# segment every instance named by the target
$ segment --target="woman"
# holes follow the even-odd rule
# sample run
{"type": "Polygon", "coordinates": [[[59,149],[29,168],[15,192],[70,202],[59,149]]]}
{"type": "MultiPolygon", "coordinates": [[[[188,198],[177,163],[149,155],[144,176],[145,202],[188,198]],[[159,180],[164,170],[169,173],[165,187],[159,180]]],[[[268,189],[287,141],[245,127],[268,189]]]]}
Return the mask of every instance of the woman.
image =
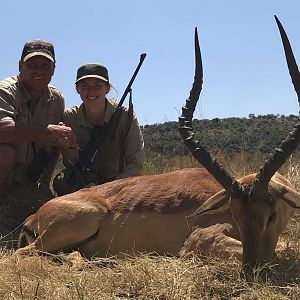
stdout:
{"type": "Polygon", "coordinates": [[[111,86],[109,82],[108,69],[102,65],[96,64],[86,64],[78,68],[76,82],[76,89],[82,100],[82,104],[65,110],[63,119],[63,123],[67,126],[71,127],[76,137],[76,146],[62,151],[63,161],[65,168],[54,180],[54,189],[58,195],[63,195],[92,184],[101,184],[116,179],[132,176],[142,175],[144,157],[144,146],[143,137],[136,118],[131,110],[121,106],[116,112],[117,105],[115,102],[106,98],[106,94],[110,91],[111,86]],[[100,140],[100,141],[95,148],[95,141],[100,140]]]}

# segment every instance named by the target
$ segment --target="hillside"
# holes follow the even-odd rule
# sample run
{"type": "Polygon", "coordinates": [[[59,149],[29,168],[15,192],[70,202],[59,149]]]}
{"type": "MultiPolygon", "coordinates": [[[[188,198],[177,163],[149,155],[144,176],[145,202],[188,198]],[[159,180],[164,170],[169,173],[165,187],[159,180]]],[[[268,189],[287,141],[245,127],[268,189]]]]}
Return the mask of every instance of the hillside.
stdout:
{"type": "MultiPolygon", "coordinates": [[[[221,153],[229,158],[241,152],[246,153],[251,156],[255,156],[264,157],[274,151],[286,137],[288,133],[292,130],[294,125],[298,122],[298,117],[294,115],[284,116],[273,115],[255,116],[251,114],[248,118],[231,118],[221,119],[217,118],[210,120],[194,120],[193,124],[196,137],[207,149],[214,153],[221,153]]],[[[187,151],[185,149],[180,135],[178,131],[178,122],[167,122],[162,124],[146,125],[141,128],[144,134],[146,153],[156,153],[168,157],[176,155],[186,155],[187,151]]]]}

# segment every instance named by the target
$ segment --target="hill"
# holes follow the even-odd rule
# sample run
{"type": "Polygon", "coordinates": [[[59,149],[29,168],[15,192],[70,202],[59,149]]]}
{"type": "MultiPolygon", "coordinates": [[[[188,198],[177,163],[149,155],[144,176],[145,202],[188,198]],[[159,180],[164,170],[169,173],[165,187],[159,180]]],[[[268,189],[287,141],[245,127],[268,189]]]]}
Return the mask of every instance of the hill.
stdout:
{"type": "MultiPolygon", "coordinates": [[[[222,156],[229,158],[242,152],[252,156],[264,157],[274,151],[287,136],[297,122],[299,122],[299,118],[294,115],[287,116],[271,115],[273,114],[256,116],[251,113],[248,118],[227,118],[221,119],[217,118],[210,120],[194,120],[193,124],[196,137],[204,147],[213,153],[222,153],[222,156]]],[[[178,122],[167,122],[162,124],[146,125],[141,128],[144,135],[146,153],[156,153],[167,157],[187,155],[188,153],[184,146],[180,135],[178,131],[178,122]]]]}

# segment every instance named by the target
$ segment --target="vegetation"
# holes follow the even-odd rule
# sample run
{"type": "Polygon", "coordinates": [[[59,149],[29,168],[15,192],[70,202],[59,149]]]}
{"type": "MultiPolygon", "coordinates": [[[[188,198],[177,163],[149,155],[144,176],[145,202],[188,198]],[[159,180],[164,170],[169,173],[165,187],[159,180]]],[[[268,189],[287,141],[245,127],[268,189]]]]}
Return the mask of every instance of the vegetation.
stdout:
{"type": "MultiPolygon", "coordinates": [[[[286,243],[287,247],[278,253],[278,260],[271,266],[273,273],[262,282],[258,276],[251,285],[240,277],[240,262],[233,258],[225,260],[221,257],[199,257],[191,256],[184,259],[173,257],[162,257],[150,255],[120,260],[110,258],[87,261],[78,268],[71,268],[64,254],[54,255],[34,255],[30,257],[16,257],[8,244],[1,243],[3,247],[0,253],[0,299],[108,299],[157,299],[161,300],[210,299],[300,299],[300,215],[296,213],[290,221],[287,228],[281,238],[281,242],[286,243]]],[[[199,139],[203,140],[206,147],[211,150],[235,176],[241,176],[258,170],[264,159],[285,137],[296,121],[296,116],[280,117],[270,116],[241,119],[232,118],[224,120],[216,119],[212,121],[195,121],[195,129],[199,134],[199,139]]],[[[177,123],[171,122],[163,124],[143,127],[147,152],[147,158],[145,164],[145,174],[155,174],[198,165],[196,161],[185,151],[177,130],[177,123]]],[[[296,153],[282,168],[281,172],[300,190],[300,161],[296,153]]],[[[1,203],[1,224],[6,220],[9,203],[1,203]]],[[[30,196],[22,194],[23,206],[29,205],[30,196]]],[[[16,195],[11,195],[10,201],[16,201],[16,195]]]]}
{"type": "Polygon", "coordinates": [[[299,281],[299,261],[297,257],[299,253],[290,251],[281,256],[279,264],[276,268],[276,273],[273,278],[269,278],[265,283],[256,280],[253,284],[249,284],[240,278],[239,272],[240,264],[235,259],[226,260],[216,257],[192,257],[185,259],[169,257],[144,256],[122,260],[96,260],[86,263],[85,267],[79,270],[74,270],[65,262],[58,263],[48,258],[39,256],[20,258],[7,254],[2,254],[0,269],[0,299],[79,299],[102,300],[115,299],[122,300],[128,299],[163,300],[214,299],[255,299],[259,300],[266,299],[299,299],[300,294],[299,281]]]}
{"type": "MultiPolygon", "coordinates": [[[[243,153],[247,153],[249,158],[258,157],[264,157],[273,151],[293,128],[299,119],[295,115],[285,116],[272,115],[256,116],[250,113],[249,118],[233,118],[205,120],[194,120],[193,124],[196,137],[201,143],[205,147],[217,155],[221,153],[224,158],[230,159],[237,154],[243,153]]],[[[178,131],[178,122],[167,122],[162,124],[146,125],[142,128],[144,136],[146,149],[147,153],[163,155],[168,158],[178,155],[179,156],[187,155],[187,152],[183,145],[181,137],[178,131]]]]}
{"type": "MultiPolygon", "coordinates": [[[[234,258],[228,259],[214,256],[208,257],[199,257],[191,256],[184,259],[173,257],[163,257],[150,255],[120,260],[112,258],[88,260],[78,268],[71,268],[64,254],[43,256],[34,255],[30,257],[16,257],[13,251],[3,248],[0,254],[0,299],[43,299],[47,300],[60,299],[116,299],[120,300],[133,299],[183,300],[188,299],[253,299],[261,300],[268,299],[300,299],[300,278],[299,274],[300,260],[300,214],[295,214],[289,223],[287,228],[282,236],[281,241],[287,243],[287,248],[278,253],[278,261],[271,265],[274,273],[263,282],[257,277],[253,283],[249,284],[240,277],[240,262],[234,258]]],[[[300,189],[300,163],[291,159],[281,171],[300,189]]],[[[194,162],[186,158],[177,157],[172,160],[172,164],[163,159],[155,162],[163,169],[167,171],[186,163],[191,166],[194,162]]],[[[245,168],[242,172],[249,173],[252,166],[239,157],[229,163],[232,170],[240,170],[234,162],[245,163],[245,168]]]]}

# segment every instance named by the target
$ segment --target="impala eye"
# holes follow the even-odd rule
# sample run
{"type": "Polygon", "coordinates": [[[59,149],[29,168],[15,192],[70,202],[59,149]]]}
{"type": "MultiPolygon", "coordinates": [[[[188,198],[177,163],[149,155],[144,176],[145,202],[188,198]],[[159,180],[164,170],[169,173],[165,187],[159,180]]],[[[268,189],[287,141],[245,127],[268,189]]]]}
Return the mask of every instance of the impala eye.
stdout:
{"type": "Polygon", "coordinates": [[[267,225],[268,225],[276,220],[277,216],[277,214],[278,213],[274,212],[270,215],[267,225]]]}

